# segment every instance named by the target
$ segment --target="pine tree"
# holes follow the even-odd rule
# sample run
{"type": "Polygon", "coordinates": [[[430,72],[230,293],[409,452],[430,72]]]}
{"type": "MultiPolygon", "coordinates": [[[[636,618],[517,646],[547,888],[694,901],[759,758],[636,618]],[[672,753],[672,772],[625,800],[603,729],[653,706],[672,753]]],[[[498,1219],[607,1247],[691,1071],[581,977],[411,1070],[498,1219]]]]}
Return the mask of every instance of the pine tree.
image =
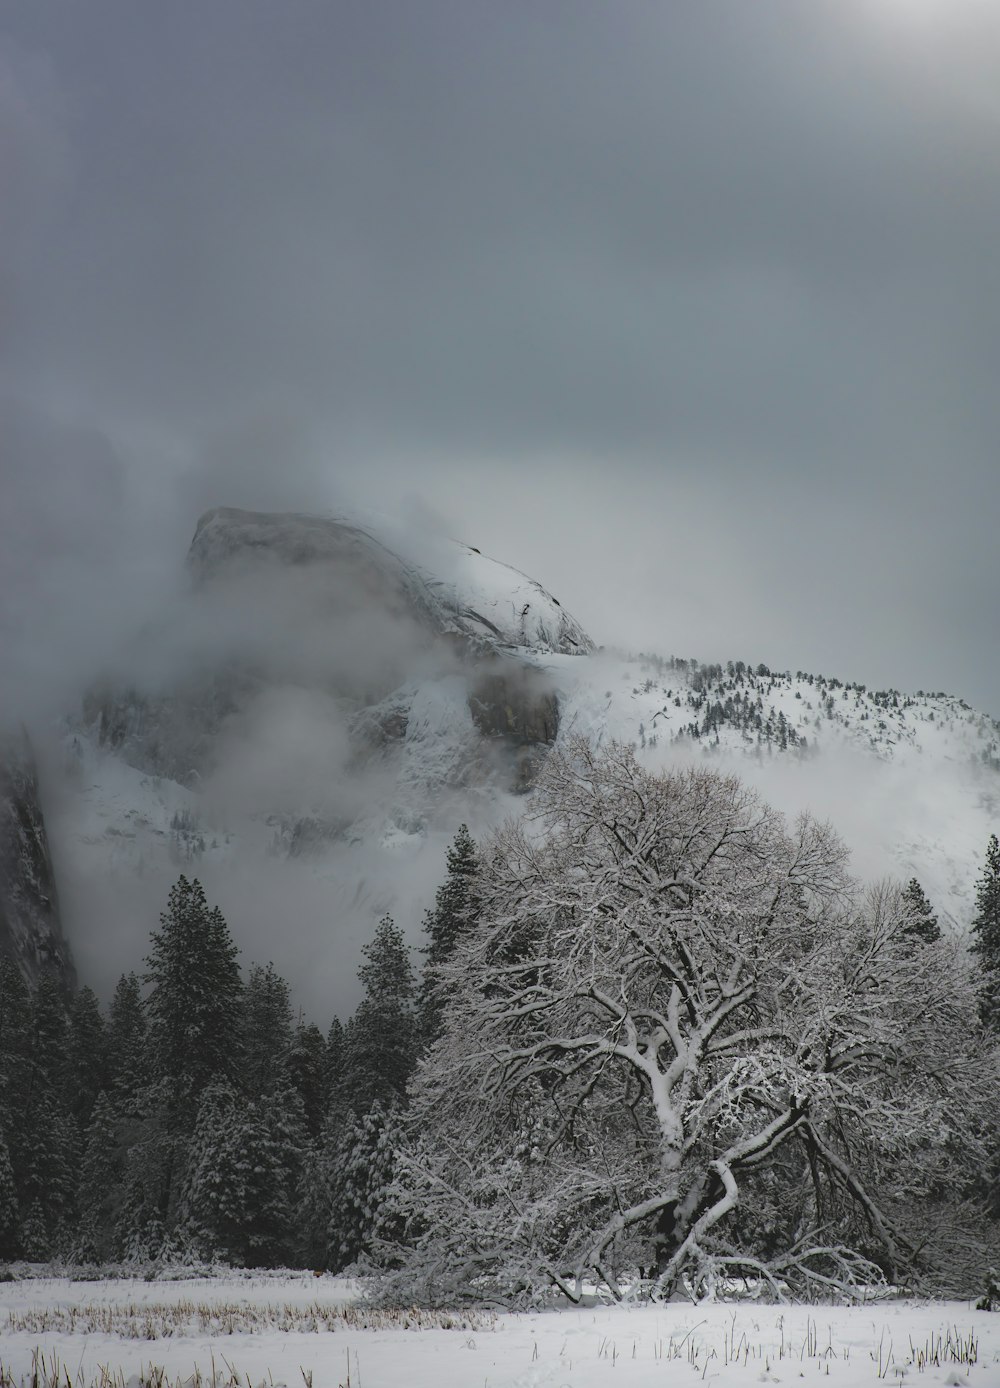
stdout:
{"type": "Polygon", "coordinates": [[[475,923],[478,909],[476,882],[479,865],[477,848],[464,822],[459,828],[446,856],[447,872],[445,880],[437,890],[434,909],[426,912],[424,921],[427,943],[424,949],[425,961],[420,985],[419,1012],[421,1036],[425,1045],[435,1039],[440,1029],[440,1016],[444,1001],[436,995],[437,970],[450,958],[461,935],[475,923]]]}
{"type": "Polygon", "coordinates": [[[287,1083],[277,1088],[267,1103],[257,1106],[254,1158],[248,1189],[246,1214],[247,1260],[253,1266],[280,1266],[291,1261],[302,1239],[295,1221],[302,1183],[304,1151],[308,1141],[304,1112],[300,1096],[293,1086],[287,1083]]]}
{"type": "Polygon", "coordinates": [[[340,1085],[344,1066],[345,1044],[345,1028],[336,1016],[331,1023],[326,1040],[326,1052],[324,1064],[324,1077],[326,1097],[328,1102],[334,1097],[340,1085]]]}
{"type": "Polygon", "coordinates": [[[301,1100],[307,1129],[312,1138],[317,1138],[321,1129],[326,1106],[327,1087],[326,1076],[327,1047],[322,1034],[316,1025],[300,1021],[294,1032],[291,1049],[288,1060],[288,1074],[301,1100]]]}
{"type": "Polygon", "coordinates": [[[24,1154],[18,1194],[20,1207],[31,1212],[36,1205],[41,1212],[41,1221],[47,1232],[46,1246],[55,1246],[74,1218],[80,1143],[79,1131],[60,1094],[52,1088],[46,1087],[36,1092],[23,1119],[26,1150],[24,1154]]]}
{"type": "MultiPolygon", "coordinates": [[[[43,974],[36,987],[31,1008],[31,1060],[28,1088],[23,1110],[18,1117],[18,1194],[20,1206],[37,1225],[33,1211],[37,1205],[45,1231],[44,1246],[51,1251],[73,1218],[80,1139],[71,1104],[71,1066],[66,994],[55,976],[43,974]]],[[[31,1234],[37,1247],[41,1247],[37,1231],[31,1234]]]]}
{"type": "Polygon", "coordinates": [[[70,1038],[68,1018],[68,1000],[62,986],[53,975],[46,973],[41,976],[35,989],[32,1005],[32,1056],[33,1074],[31,1091],[34,1095],[43,1089],[62,1099],[68,1095],[70,1084],[70,1038]]]}
{"type": "Polygon", "coordinates": [[[240,1262],[244,1244],[249,1158],[247,1101],[228,1083],[220,1081],[208,1085],[201,1095],[193,1134],[189,1145],[186,1182],[180,1203],[179,1219],[186,1235],[204,1258],[220,1257],[240,1262]]]}
{"type": "Polygon", "coordinates": [[[242,1013],[242,1050],[241,1077],[243,1088],[250,1097],[257,1098],[271,1092],[279,1073],[284,1074],[292,1043],[292,1013],[287,982],[276,973],[273,963],[268,963],[266,967],[257,965],[251,967],[244,993],[242,1013]]]}
{"type": "Polygon", "coordinates": [[[237,1074],[239,1051],[238,1042],[242,985],[237,964],[238,951],[218,906],[210,909],[199,881],[188,882],[182,874],[170,893],[167,911],[160,916],[161,929],[152,933],[147,978],[152,987],[148,1001],[153,1058],[157,1074],[169,1080],[178,1094],[196,1098],[208,1083],[237,1074]]]}
{"type": "Polygon", "coordinates": [[[973,921],[972,930],[975,937],[971,949],[980,959],[982,974],[979,992],[979,1015],[985,1028],[1000,1034],[1000,844],[995,833],[989,840],[983,873],[976,885],[977,913],[973,921]]]}
{"type": "Polygon", "coordinates": [[[48,1260],[52,1251],[49,1231],[40,1199],[36,1198],[32,1203],[22,1224],[20,1240],[24,1257],[30,1261],[43,1262],[48,1260]]]}
{"type": "Polygon", "coordinates": [[[153,1084],[142,1094],[129,1098],[126,1116],[119,1110],[123,1172],[120,1189],[120,1200],[114,1230],[115,1255],[129,1262],[143,1262],[161,1254],[176,1226],[180,1173],[184,1171],[189,1135],[186,1121],[182,1127],[173,1084],[164,1080],[153,1084]]]}
{"type": "Polygon", "coordinates": [[[186,1234],[205,1257],[221,1256],[236,1263],[252,1266],[274,1266],[288,1259],[299,1241],[294,1220],[300,1181],[305,1132],[300,1101],[291,1086],[277,1087],[264,1103],[254,1103],[226,1084],[209,1085],[202,1096],[188,1160],[188,1175],[179,1215],[186,1234]]]}
{"type": "Polygon", "coordinates": [[[78,1224],[74,1250],[75,1260],[86,1262],[105,1262],[112,1256],[116,1225],[122,1201],[122,1182],[125,1156],[118,1132],[118,1122],[112,1103],[102,1090],[96,1098],[85,1138],[77,1194],[78,1224]]]}
{"type": "Polygon", "coordinates": [[[332,1166],[340,1120],[332,1117],[324,1125],[318,1139],[308,1144],[304,1151],[294,1223],[298,1232],[297,1259],[300,1265],[319,1270],[329,1267],[329,1228],[332,1204],[331,1182],[332,1166]]]}
{"type": "Polygon", "coordinates": [[[331,1185],[331,1212],[328,1233],[330,1263],[334,1271],[339,1271],[369,1252],[378,1233],[385,1197],[393,1176],[394,1139],[397,1133],[396,1105],[385,1107],[377,1100],[366,1113],[353,1115],[339,1135],[335,1150],[334,1169],[331,1185]]]}
{"type": "Polygon", "coordinates": [[[97,997],[89,987],[82,987],[73,1000],[69,1022],[69,1076],[71,1109],[82,1130],[89,1122],[98,1094],[105,1088],[107,1081],[107,1058],[105,1025],[97,997]]]}
{"type": "Polygon", "coordinates": [[[146,1004],[149,1021],[147,1056],[153,1083],[139,1101],[140,1129],[126,1161],[125,1197],[119,1220],[119,1238],[138,1254],[166,1246],[175,1233],[188,1162],[188,1149],[201,1095],[208,1086],[235,1082],[241,1059],[240,1031],[242,984],[236,960],[238,951],[218,906],[210,909],[200,883],[181,876],[169,894],[167,911],[160,916],[161,929],[152,933],[146,980],[152,987],[146,1004]]]}
{"type": "Polygon", "coordinates": [[[134,972],[119,978],[110,1006],[107,1034],[108,1079],[111,1093],[120,1112],[135,1109],[149,1079],[149,1058],[147,1054],[147,1020],[142,998],[140,980],[134,972]]]}
{"type": "Polygon", "coordinates": [[[2,1129],[0,1129],[0,1260],[10,1260],[17,1256],[20,1251],[19,1240],[19,1209],[13,1169],[2,1129]]]}
{"type": "Polygon", "coordinates": [[[408,951],[401,932],[388,914],[379,921],[373,940],[363,950],[365,962],[357,970],[366,992],[345,1032],[343,1082],[348,1103],[357,1112],[366,1112],[377,1099],[386,1104],[405,1095],[406,1084],[416,1062],[417,1033],[414,1009],[414,979],[408,951]]]}
{"type": "Polygon", "coordinates": [[[941,938],[941,934],[937,919],[919,881],[915,878],[911,878],[907,886],[903,889],[902,896],[911,918],[910,922],[905,928],[905,933],[924,945],[933,943],[941,938]]]}

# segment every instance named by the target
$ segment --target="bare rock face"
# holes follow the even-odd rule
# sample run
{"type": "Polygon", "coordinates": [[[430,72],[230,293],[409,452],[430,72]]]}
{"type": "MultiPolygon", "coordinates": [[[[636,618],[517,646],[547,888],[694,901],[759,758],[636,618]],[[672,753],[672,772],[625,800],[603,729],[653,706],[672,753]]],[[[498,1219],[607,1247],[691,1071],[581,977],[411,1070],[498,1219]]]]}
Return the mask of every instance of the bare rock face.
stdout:
{"type": "Polygon", "coordinates": [[[473,721],[483,737],[494,741],[507,751],[513,768],[511,789],[522,792],[531,788],[547,749],[555,742],[559,727],[559,706],[557,697],[541,671],[509,660],[496,659],[481,666],[468,702],[473,721]]]}
{"type": "Polygon", "coordinates": [[[432,631],[457,629],[456,624],[443,616],[423,577],[371,533],[344,521],[295,513],[279,514],[249,512],[232,508],[216,508],[200,517],[188,555],[188,568],[202,586],[234,576],[241,579],[256,573],[276,577],[280,571],[307,575],[313,580],[302,588],[303,600],[323,594],[326,599],[323,610],[331,617],[342,617],[347,610],[377,610],[389,616],[409,619],[432,631]]]}
{"type": "Polygon", "coordinates": [[[67,944],[62,935],[58,900],[46,828],[40,802],[36,766],[26,735],[5,740],[0,755],[0,954],[14,960],[26,981],[33,984],[43,972],[54,972],[68,987],[75,986],[75,972],[67,944]]]}

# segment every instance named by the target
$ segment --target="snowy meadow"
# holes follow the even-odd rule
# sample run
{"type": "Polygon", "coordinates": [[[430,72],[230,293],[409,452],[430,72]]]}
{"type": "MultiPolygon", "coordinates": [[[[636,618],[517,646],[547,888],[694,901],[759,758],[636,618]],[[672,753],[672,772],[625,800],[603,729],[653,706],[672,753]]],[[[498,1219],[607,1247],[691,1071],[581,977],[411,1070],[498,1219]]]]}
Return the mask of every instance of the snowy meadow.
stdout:
{"type": "Polygon", "coordinates": [[[822,1379],[833,1388],[853,1388],[881,1382],[995,1388],[1000,1382],[1000,1317],[959,1302],[882,1301],[848,1307],[741,1302],[593,1305],[525,1313],[390,1311],[367,1307],[350,1279],[290,1273],[177,1281],[111,1280],[92,1283],[45,1277],[0,1285],[0,1385],[4,1388],[109,1388],[113,1385],[251,1388],[261,1384],[308,1388],[582,1388],[710,1383],[721,1388],[822,1379]]]}

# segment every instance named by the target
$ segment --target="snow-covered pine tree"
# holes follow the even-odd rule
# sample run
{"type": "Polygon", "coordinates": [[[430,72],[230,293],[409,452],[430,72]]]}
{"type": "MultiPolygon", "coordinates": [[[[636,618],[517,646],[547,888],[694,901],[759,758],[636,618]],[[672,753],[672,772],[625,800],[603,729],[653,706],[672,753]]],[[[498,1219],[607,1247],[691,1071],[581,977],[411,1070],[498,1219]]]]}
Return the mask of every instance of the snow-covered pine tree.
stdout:
{"type": "Polygon", "coordinates": [[[188,1144],[185,1184],[179,1202],[178,1219],[186,1241],[204,1258],[224,1258],[239,1262],[244,1248],[247,1196],[247,1179],[252,1159],[248,1137],[248,1104],[229,1082],[219,1080],[206,1086],[201,1094],[193,1133],[188,1144]]]}
{"type": "Polygon", "coordinates": [[[288,1076],[301,1098],[306,1126],[311,1138],[315,1139],[321,1131],[327,1098],[327,1079],[326,1072],[327,1050],[323,1036],[317,1025],[300,1021],[294,1031],[288,1062],[288,1076]]]}
{"type": "Polygon", "coordinates": [[[242,984],[237,963],[238,950],[218,907],[209,908],[201,883],[181,876],[170,892],[167,911],[160,916],[160,930],[152,932],[146,979],[152,986],[148,1001],[152,1056],[157,1076],[168,1079],[179,1099],[196,1099],[207,1084],[238,1074],[242,984]]]}
{"type": "Polygon", "coordinates": [[[977,913],[971,925],[975,939],[971,947],[980,960],[979,1013],[983,1025],[991,1032],[1000,1033],[1000,843],[994,833],[988,842],[983,873],[976,885],[977,913]]]}
{"type": "MultiPolygon", "coordinates": [[[[329,1259],[332,1267],[343,1267],[367,1247],[388,1178],[384,1160],[376,1164],[378,1138],[389,1111],[405,1102],[406,1087],[420,1047],[415,1001],[416,987],[408,951],[401,932],[388,914],[379,921],[373,940],[364,948],[364,961],[358,972],[366,993],[342,1034],[342,1061],[333,1082],[325,1134],[329,1140],[325,1153],[327,1184],[330,1192],[329,1259]]],[[[335,1045],[341,1037],[331,1030],[335,1045]]]]}
{"type": "Polygon", "coordinates": [[[366,1112],[377,1099],[386,1105],[402,1099],[416,1060],[417,1032],[414,1004],[415,984],[408,951],[402,933],[387,914],[378,923],[374,937],[363,949],[364,961],[357,972],[366,992],[345,1033],[342,1083],[348,1106],[360,1113],[366,1112]]]}
{"type": "Polygon", "coordinates": [[[476,881],[479,866],[478,851],[467,827],[463,822],[446,854],[447,875],[436,893],[434,908],[425,912],[424,925],[427,943],[423,951],[425,959],[420,982],[418,1012],[422,1043],[430,1044],[439,1033],[443,1000],[436,990],[440,967],[450,958],[461,935],[475,922],[478,907],[476,881]]]}
{"type": "Polygon", "coordinates": [[[43,1087],[34,1093],[28,1110],[23,1117],[24,1148],[19,1194],[20,1207],[32,1214],[36,1206],[46,1233],[46,1246],[55,1251],[65,1251],[58,1245],[75,1218],[75,1199],[80,1146],[79,1131],[60,1094],[51,1087],[43,1087]]]}
{"type": "Polygon", "coordinates": [[[70,1085],[71,1048],[68,1018],[69,1000],[61,984],[52,974],[43,973],[36,985],[32,1001],[31,1042],[32,1075],[31,1094],[46,1089],[61,1099],[66,1096],[70,1085]]]}
{"type": "MultiPolygon", "coordinates": [[[[352,1115],[339,1135],[330,1187],[331,1212],[328,1233],[330,1266],[338,1272],[371,1251],[376,1240],[383,1235],[388,1204],[386,1195],[394,1177],[394,1153],[399,1131],[399,1105],[394,1103],[387,1107],[377,1100],[366,1113],[352,1115]]],[[[402,1229],[395,1228],[391,1232],[398,1237],[402,1229]]]]}
{"type": "Polygon", "coordinates": [[[73,1000],[69,1020],[69,1067],[70,1107],[82,1131],[89,1123],[97,1096],[107,1086],[107,1045],[105,1025],[98,1000],[93,990],[85,986],[78,991],[73,1000]]]}
{"type": "Polygon", "coordinates": [[[267,1101],[257,1105],[253,1150],[254,1162],[248,1185],[246,1215],[246,1261],[254,1266],[274,1267],[291,1263],[302,1241],[296,1222],[308,1138],[302,1102],[298,1092],[286,1077],[285,1083],[277,1085],[267,1101]]]}
{"type": "Polygon", "coordinates": [[[164,1240],[164,1216],[169,1199],[169,1183],[177,1135],[168,1113],[171,1097],[167,1086],[154,1078],[154,1068],[148,1045],[148,1027],[140,980],[134,972],[120,977],[110,1005],[107,1038],[109,1089],[107,1095],[114,1121],[105,1141],[115,1149],[108,1154],[119,1168],[118,1189],[115,1194],[111,1251],[127,1260],[140,1261],[159,1252],[164,1240]]]}
{"type": "Polygon", "coordinates": [[[37,1197],[32,1203],[22,1224],[20,1239],[23,1256],[30,1261],[41,1262],[47,1261],[51,1255],[52,1247],[50,1236],[41,1202],[37,1197]]]}
{"type": "Polygon", "coordinates": [[[941,933],[936,916],[919,881],[914,876],[902,891],[903,902],[910,915],[910,922],[905,929],[905,933],[921,943],[933,943],[941,938],[941,933]]]}
{"type": "Polygon", "coordinates": [[[176,1230],[188,1163],[188,1149],[202,1093],[208,1086],[235,1083],[242,1056],[240,1023],[243,986],[237,963],[238,951],[219,907],[209,907],[201,884],[181,875],[169,894],[167,910],[160,916],[160,929],[152,933],[146,980],[151,986],[146,1008],[149,1021],[147,1054],[152,1083],[139,1100],[140,1131],[129,1152],[126,1170],[126,1193],[119,1224],[130,1248],[151,1250],[156,1241],[170,1240],[176,1230]]]}
{"type": "Polygon", "coordinates": [[[324,1077],[326,1100],[328,1104],[340,1090],[345,1057],[345,1028],[338,1018],[334,1017],[331,1023],[326,1040],[326,1050],[324,1064],[324,1077]]]}
{"type": "Polygon", "coordinates": [[[144,1091],[123,1097],[116,1094],[115,1103],[121,1122],[121,1144],[124,1154],[119,1207],[115,1224],[114,1243],[116,1255],[126,1261],[140,1263],[157,1256],[162,1252],[175,1227],[179,1177],[184,1168],[189,1131],[181,1126],[172,1083],[162,1080],[150,1084],[144,1091]]]}
{"type": "Polygon", "coordinates": [[[25,1106],[18,1119],[19,1145],[21,1149],[19,1203],[33,1217],[36,1204],[46,1233],[45,1246],[52,1249],[73,1218],[80,1137],[70,1104],[71,1062],[66,994],[57,978],[43,973],[35,989],[31,1010],[31,1064],[25,1106]]]}
{"type": "Polygon", "coordinates": [[[150,1068],[147,1052],[147,1022],[140,981],[135,972],[120,976],[110,1005],[107,1038],[108,1074],[110,1090],[119,1111],[127,1111],[135,1108],[148,1083],[150,1068]]]}
{"type": "Polygon", "coordinates": [[[78,1220],[73,1252],[76,1261],[104,1263],[112,1257],[116,1225],[121,1204],[124,1154],[117,1130],[118,1122],[112,1103],[102,1089],[96,1098],[85,1137],[77,1195],[78,1220]]]}
{"type": "Polygon", "coordinates": [[[332,1153],[336,1151],[338,1128],[334,1122],[321,1129],[318,1139],[308,1143],[304,1152],[294,1221],[299,1239],[296,1250],[297,1265],[312,1268],[318,1271],[330,1266],[328,1229],[331,1218],[331,1195],[332,1153]]]}
{"type": "Polygon", "coordinates": [[[243,1054],[240,1069],[241,1085],[251,1098],[257,1099],[273,1091],[278,1075],[287,1080],[286,1066],[292,1043],[292,1013],[288,984],[276,971],[272,962],[264,966],[254,964],[250,969],[243,997],[241,1033],[243,1054]]]}
{"type": "Polygon", "coordinates": [[[204,1257],[220,1257],[247,1266],[275,1266],[289,1259],[298,1242],[294,1221],[305,1141],[305,1129],[299,1097],[291,1085],[277,1085],[264,1102],[254,1103],[228,1084],[212,1084],[203,1093],[188,1156],[187,1177],[178,1215],[184,1235],[204,1257]]]}

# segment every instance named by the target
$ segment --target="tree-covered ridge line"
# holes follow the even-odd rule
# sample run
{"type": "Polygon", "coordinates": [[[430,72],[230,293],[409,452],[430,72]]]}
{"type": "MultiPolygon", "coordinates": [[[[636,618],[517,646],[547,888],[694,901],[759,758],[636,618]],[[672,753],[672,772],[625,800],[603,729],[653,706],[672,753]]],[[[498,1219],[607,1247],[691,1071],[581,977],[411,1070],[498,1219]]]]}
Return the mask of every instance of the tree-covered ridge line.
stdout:
{"type": "Polygon", "coordinates": [[[839,839],[806,817],[791,826],[736,778],[701,769],[653,776],[620,744],[596,753],[582,742],[550,757],[528,815],[476,845],[462,825],[426,927],[419,970],[391,917],[378,921],[359,972],[365,994],[354,1015],[327,1035],[293,1015],[287,986],[272,965],[254,965],[242,980],[229,927],[195,881],[179,878],[151,941],[145,976],[121,979],[106,1019],[87,988],[69,1003],[47,979],[31,995],[11,968],[0,964],[0,1257],[143,1261],[164,1256],[219,1259],[252,1266],[368,1267],[384,1297],[409,1304],[489,1298],[522,1303],[596,1279],[618,1295],[640,1278],[654,1294],[711,1289],[721,1277],[752,1276],[778,1294],[842,1293],[882,1280],[932,1291],[980,1287],[997,1238],[1000,847],[990,838],[970,949],[943,934],[919,881],[863,888],[850,878],[839,839]]]}
{"type": "Polygon", "coordinates": [[[824,726],[837,726],[858,736],[869,749],[882,756],[893,742],[912,743],[921,722],[967,725],[979,736],[975,760],[994,771],[1000,768],[1000,721],[973,710],[965,700],[944,691],[907,693],[893,688],[877,690],[861,683],[804,671],[774,670],[763,662],[729,661],[724,664],[674,656],[666,658],[641,651],[635,658],[646,673],[643,692],[661,691],[665,706],[639,729],[641,745],[657,745],[666,726],[670,743],[695,743],[703,748],[717,746],[728,730],[737,736],[728,743],[763,754],[793,751],[799,758],[813,755],[823,739],[824,726]],[[678,726],[677,716],[687,719],[678,726]]]}

